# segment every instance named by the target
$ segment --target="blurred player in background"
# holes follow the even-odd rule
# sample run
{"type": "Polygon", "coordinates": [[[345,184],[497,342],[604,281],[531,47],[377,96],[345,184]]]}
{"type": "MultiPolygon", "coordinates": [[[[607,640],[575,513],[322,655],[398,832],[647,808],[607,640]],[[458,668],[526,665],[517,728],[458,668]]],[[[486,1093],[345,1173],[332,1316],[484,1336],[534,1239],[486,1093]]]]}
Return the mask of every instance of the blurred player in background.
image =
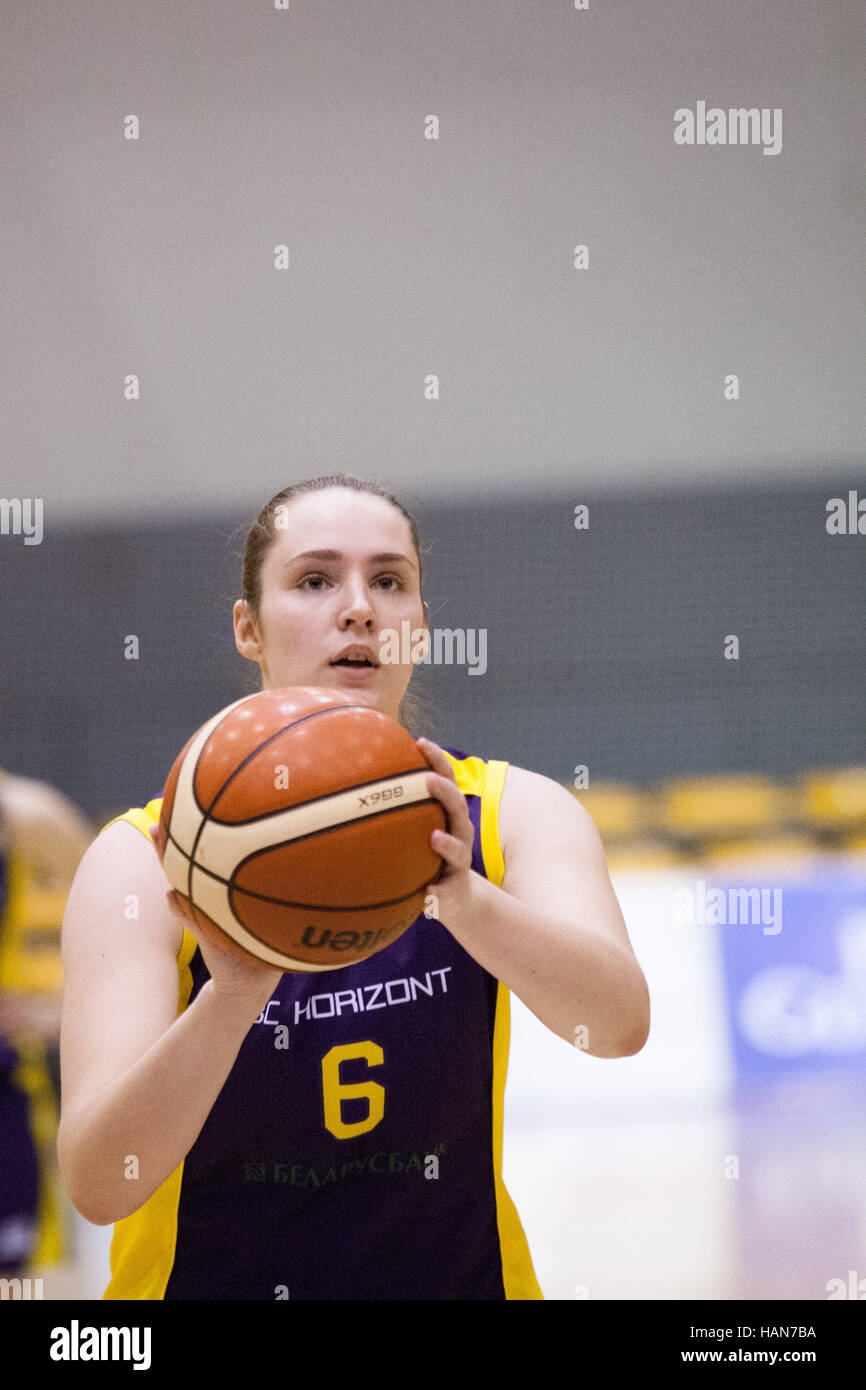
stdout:
{"type": "Polygon", "coordinates": [[[0,772],[0,1277],[14,1277],[31,1267],[57,1263],[63,1254],[55,1149],[59,1095],[59,1040],[61,984],[60,929],[66,897],[77,867],[92,838],[92,828],[73,804],[49,784],[0,772]]]}

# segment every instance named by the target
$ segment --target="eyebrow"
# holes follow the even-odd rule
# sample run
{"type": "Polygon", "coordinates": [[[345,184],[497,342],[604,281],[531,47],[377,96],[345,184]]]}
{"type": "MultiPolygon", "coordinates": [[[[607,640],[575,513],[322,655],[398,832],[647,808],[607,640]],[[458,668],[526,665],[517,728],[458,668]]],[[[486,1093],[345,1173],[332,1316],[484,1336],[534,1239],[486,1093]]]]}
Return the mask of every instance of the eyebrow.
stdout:
{"type": "MultiPolygon", "coordinates": [[[[302,552],[286,562],[286,567],[305,559],[315,559],[329,561],[340,561],[343,557],[342,553],[334,550],[327,549],[302,552]]],[[[412,566],[412,561],[406,556],[398,552],[383,552],[369,557],[371,563],[375,564],[384,563],[403,563],[412,566]]]]}

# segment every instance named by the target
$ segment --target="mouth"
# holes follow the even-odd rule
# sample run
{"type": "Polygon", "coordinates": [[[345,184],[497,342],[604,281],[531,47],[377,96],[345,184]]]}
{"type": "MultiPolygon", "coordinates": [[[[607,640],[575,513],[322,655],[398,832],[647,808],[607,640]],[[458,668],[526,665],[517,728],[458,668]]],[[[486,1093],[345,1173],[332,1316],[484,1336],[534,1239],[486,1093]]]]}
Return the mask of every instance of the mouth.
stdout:
{"type": "Polygon", "coordinates": [[[330,663],[332,668],[340,668],[350,670],[363,670],[367,669],[372,670],[378,669],[377,664],[367,658],[342,658],[330,663]]]}

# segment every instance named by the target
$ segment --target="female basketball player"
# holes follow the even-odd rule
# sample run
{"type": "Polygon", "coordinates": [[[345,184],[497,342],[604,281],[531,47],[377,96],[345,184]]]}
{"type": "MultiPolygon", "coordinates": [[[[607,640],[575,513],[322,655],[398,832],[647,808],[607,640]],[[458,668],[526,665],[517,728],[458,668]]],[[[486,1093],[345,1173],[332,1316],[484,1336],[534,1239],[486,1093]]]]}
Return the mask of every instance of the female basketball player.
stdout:
{"type": "MultiPolygon", "coordinates": [[[[508,991],[512,989],[553,1032],[599,1057],[629,1056],[644,1046],[649,1026],[648,996],[607,873],[598,834],[571,793],[540,775],[419,740],[433,767],[428,785],[445,810],[448,828],[432,837],[444,864],[431,917],[422,916],[392,945],[361,963],[322,973],[283,973],[245,954],[219,932],[195,925],[168,891],[154,841],[160,800],[111,824],[86,854],[71,894],[64,927],[65,996],[62,1033],[61,1168],[75,1206],[96,1224],[116,1223],[108,1299],[540,1299],[521,1223],[501,1179],[502,1115],[508,1040],[508,991]]],[[[372,485],[341,475],[288,488],[265,507],[247,540],[243,595],[234,608],[236,647],[260,668],[263,688],[325,685],[398,719],[413,666],[379,662],[380,633],[425,628],[420,549],[414,524],[398,502],[372,485]]]]}

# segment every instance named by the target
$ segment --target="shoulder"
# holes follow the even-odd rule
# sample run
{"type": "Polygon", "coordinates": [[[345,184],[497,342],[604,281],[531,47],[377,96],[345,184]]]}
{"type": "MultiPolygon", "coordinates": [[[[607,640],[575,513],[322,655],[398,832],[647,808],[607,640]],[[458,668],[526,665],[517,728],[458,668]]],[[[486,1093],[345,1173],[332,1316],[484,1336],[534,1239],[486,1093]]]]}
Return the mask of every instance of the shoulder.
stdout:
{"type": "Polygon", "coordinates": [[[95,885],[118,879],[153,882],[159,888],[164,877],[156,849],[147,831],[123,817],[110,822],[93,840],[81,861],[75,887],[80,887],[82,882],[95,885]]]}
{"type": "Polygon", "coordinates": [[[564,844],[591,857],[604,856],[599,834],[591,818],[571,791],[549,777],[508,763],[499,810],[499,830],[503,853],[506,860],[513,859],[526,845],[544,843],[552,848],[564,844]]]}
{"type": "Polygon", "coordinates": [[[500,807],[500,839],[504,864],[503,889],[532,906],[543,902],[546,910],[566,921],[590,923],[613,941],[630,949],[625,924],[615,895],[601,838],[592,819],[570,789],[529,770],[508,766],[500,807]]]}
{"type": "Polygon", "coordinates": [[[183,936],[182,928],[165,903],[169,887],[157,851],[143,824],[134,824],[123,818],[112,822],[97,835],[82,858],[70,890],[64,924],[64,937],[68,941],[75,931],[76,923],[88,935],[93,931],[111,930],[112,936],[116,935],[114,924],[125,917],[125,908],[133,894],[136,904],[133,921],[147,920],[151,930],[143,936],[154,935],[169,943],[176,953],[183,936]]]}

